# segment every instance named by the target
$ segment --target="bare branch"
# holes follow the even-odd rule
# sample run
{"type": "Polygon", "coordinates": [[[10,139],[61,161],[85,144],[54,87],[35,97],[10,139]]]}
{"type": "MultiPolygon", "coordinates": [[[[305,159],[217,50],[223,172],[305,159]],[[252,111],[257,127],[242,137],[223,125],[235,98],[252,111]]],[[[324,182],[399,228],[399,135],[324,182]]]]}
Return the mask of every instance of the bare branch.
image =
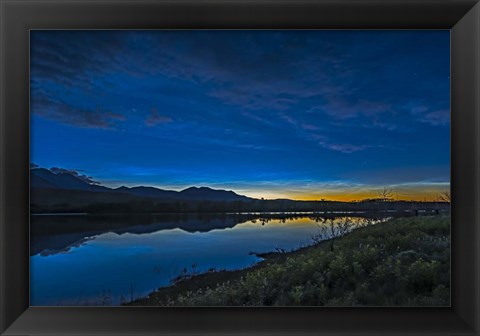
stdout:
{"type": "Polygon", "coordinates": [[[386,187],[384,187],[382,191],[379,192],[379,196],[381,197],[381,200],[385,202],[391,200],[393,195],[393,190],[386,187]]]}
{"type": "Polygon", "coordinates": [[[439,194],[437,198],[437,201],[442,202],[446,202],[450,203],[451,201],[451,195],[450,191],[444,191],[439,194]]]}

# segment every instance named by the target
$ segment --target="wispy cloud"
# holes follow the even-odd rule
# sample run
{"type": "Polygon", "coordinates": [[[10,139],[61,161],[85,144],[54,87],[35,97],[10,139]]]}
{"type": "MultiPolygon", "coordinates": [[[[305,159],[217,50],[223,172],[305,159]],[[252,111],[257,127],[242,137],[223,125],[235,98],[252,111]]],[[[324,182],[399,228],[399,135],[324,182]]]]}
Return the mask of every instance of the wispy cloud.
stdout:
{"type": "Polygon", "coordinates": [[[156,108],[151,108],[151,111],[149,116],[145,119],[145,123],[147,126],[152,127],[156,126],[160,124],[168,123],[172,121],[172,118],[167,116],[161,115],[156,108]]]}
{"type": "Polygon", "coordinates": [[[329,143],[323,142],[319,142],[319,144],[323,147],[331,150],[340,152],[348,154],[351,153],[364,150],[370,146],[362,145],[342,144],[329,143]]]}
{"type": "Polygon", "coordinates": [[[68,174],[73,176],[89,184],[96,185],[100,185],[100,182],[96,181],[93,177],[83,174],[81,170],[69,169],[61,168],[57,167],[53,167],[49,169],[52,173],[57,174],[68,174]]]}
{"type": "Polygon", "coordinates": [[[418,121],[429,124],[433,126],[441,126],[448,125],[450,121],[450,111],[447,105],[439,109],[436,104],[430,105],[426,104],[423,100],[415,101],[410,101],[406,104],[406,108],[410,110],[409,111],[418,121]]]}
{"type": "Polygon", "coordinates": [[[43,93],[33,94],[31,101],[31,111],[36,114],[52,120],[57,120],[69,125],[86,128],[94,128],[107,129],[114,128],[118,123],[126,120],[125,116],[121,114],[112,112],[111,110],[105,110],[99,106],[95,108],[81,107],[74,106],[61,100],[62,99],[50,97],[43,93]]]}
{"type": "MultiPolygon", "coordinates": [[[[241,32],[194,32],[170,31],[166,32],[74,32],[34,32],[32,39],[32,78],[41,83],[56,83],[69,88],[74,94],[88,93],[91,100],[102,101],[101,95],[118,96],[119,92],[129,89],[122,84],[125,80],[138,82],[141,89],[127,92],[132,96],[142,96],[147,92],[156,96],[166,90],[184,96],[182,91],[173,90],[171,85],[179,81],[200,87],[202,94],[218,100],[227,106],[235,106],[255,113],[265,110],[283,111],[284,118],[297,118],[303,111],[339,119],[364,118],[377,120],[378,125],[387,124],[395,113],[400,113],[406,99],[416,99],[441,91],[444,97],[431,102],[430,113],[448,108],[448,85],[439,89],[437,76],[448,75],[448,67],[436,73],[426,65],[419,69],[415,63],[427,61],[439,69],[438,64],[430,59],[429,45],[411,33],[390,33],[396,38],[386,39],[383,33],[371,34],[364,32],[349,35],[336,32],[275,32],[271,31],[241,32]],[[430,75],[403,85],[410,74],[430,70],[430,75]],[[170,84],[159,89],[159,78],[166,79],[170,84]],[[389,58],[375,57],[386,50],[393,56],[389,58]],[[391,64],[401,64],[403,69],[395,68],[391,64]],[[410,54],[406,54],[409,49],[416,49],[410,54]]],[[[434,121],[436,116],[432,114],[425,117],[424,122],[434,121]]],[[[146,126],[156,122],[154,117],[146,126]]]]}
{"type": "Polygon", "coordinates": [[[450,111],[446,109],[442,109],[444,110],[439,110],[429,111],[425,113],[422,114],[419,119],[423,122],[436,126],[444,125],[448,125],[450,121],[450,111]]]}

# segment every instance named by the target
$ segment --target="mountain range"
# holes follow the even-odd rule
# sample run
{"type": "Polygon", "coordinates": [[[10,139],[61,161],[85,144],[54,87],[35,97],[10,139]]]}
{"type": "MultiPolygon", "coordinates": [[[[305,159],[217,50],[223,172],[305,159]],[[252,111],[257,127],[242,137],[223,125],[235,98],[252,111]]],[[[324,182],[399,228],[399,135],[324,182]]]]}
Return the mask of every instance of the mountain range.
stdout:
{"type": "MultiPolygon", "coordinates": [[[[30,169],[30,208],[32,213],[107,213],[111,214],[142,213],[224,213],[259,212],[352,211],[380,211],[385,210],[385,202],[378,201],[366,202],[306,201],[282,199],[270,200],[256,199],[237,194],[232,191],[214,189],[206,187],[190,187],[181,191],[167,190],[146,186],[109,188],[101,185],[90,177],[82,175],[75,171],[58,168],[47,169],[35,167],[30,169]]],[[[396,201],[388,203],[389,210],[407,211],[411,212],[420,209],[424,211],[448,211],[451,203],[445,202],[430,202],[396,201]]]]}
{"type": "Polygon", "coordinates": [[[30,170],[30,184],[33,194],[48,190],[50,193],[64,191],[76,191],[80,193],[100,193],[123,194],[136,197],[167,200],[182,200],[189,201],[193,200],[200,201],[245,201],[253,199],[242,195],[239,195],[232,191],[222,190],[218,190],[207,187],[190,187],[181,191],[165,190],[153,187],[142,186],[132,187],[122,186],[118,188],[111,188],[88,182],[79,175],[67,171],[53,172],[51,170],[43,168],[34,168],[30,170]]]}

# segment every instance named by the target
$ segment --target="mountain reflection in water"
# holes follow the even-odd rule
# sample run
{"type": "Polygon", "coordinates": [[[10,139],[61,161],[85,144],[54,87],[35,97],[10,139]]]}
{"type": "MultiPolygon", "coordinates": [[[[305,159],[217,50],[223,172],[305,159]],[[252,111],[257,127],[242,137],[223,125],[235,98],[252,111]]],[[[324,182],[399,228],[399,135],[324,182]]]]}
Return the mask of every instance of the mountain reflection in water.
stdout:
{"type": "Polygon", "coordinates": [[[225,214],[192,214],[126,215],[51,215],[31,216],[31,305],[84,305],[107,304],[117,305],[124,301],[146,295],[158,287],[167,285],[185,268],[199,273],[214,269],[238,269],[250,266],[262,260],[250,252],[266,252],[279,249],[288,251],[309,244],[312,237],[327,220],[340,221],[347,216],[357,225],[384,220],[385,216],[366,214],[261,213],[225,214]]]}

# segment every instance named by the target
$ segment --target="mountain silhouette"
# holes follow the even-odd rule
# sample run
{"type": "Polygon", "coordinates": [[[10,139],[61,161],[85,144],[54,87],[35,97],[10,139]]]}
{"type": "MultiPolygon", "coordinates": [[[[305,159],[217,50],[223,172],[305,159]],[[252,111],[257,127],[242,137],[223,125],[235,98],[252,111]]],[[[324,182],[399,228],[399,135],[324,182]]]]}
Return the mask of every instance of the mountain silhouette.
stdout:
{"type": "Polygon", "coordinates": [[[154,198],[175,198],[178,192],[170,190],[165,190],[153,187],[142,186],[134,187],[127,187],[123,186],[112,190],[116,192],[125,193],[132,195],[141,197],[154,198]]]}
{"type": "Polygon", "coordinates": [[[179,192],[181,198],[192,200],[200,200],[223,201],[234,201],[241,200],[245,201],[251,199],[251,198],[245,196],[239,195],[232,191],[221,190],[217,190],[206,187],[191,187],[186,189],[179,192]]]}
{"type": "MultiPolygon", "coordinates": [[[[252,199],[242,195],[239,195],[232,191],[218,190],[206,187],[191,187],[181,191],[165,190],[153,187],[144,186],[130,187],[123,186],[118,188],[111,188],[89,183],[73,173],[69,173],[68,171],[56,172],[43,168],[34,168],[30,170],[30,185],[33,193],[38,195],[48,190],[51,198],[51,190],[64,191],[69,191],[105,193],[111,193],[113,197],[119,194],[126,194],[132,196],[151,199],[174,200],[214,201],[244,201],[252,199]]],[[[89,193],[77,193],[77,195],[85,195],[86,198],[89,193]]]]}
{"type": "Polygon", "coordinates": [[[48,169],[42,168],[35,168],[30,170],[30,185],[33,189],[37,188],[54,189],[76,190],[89,191],[97,191],[104,192],[112,189],[106,187],[88,183],[76,176],[71,173],[65,172],[54,173],[48,169]]]}

